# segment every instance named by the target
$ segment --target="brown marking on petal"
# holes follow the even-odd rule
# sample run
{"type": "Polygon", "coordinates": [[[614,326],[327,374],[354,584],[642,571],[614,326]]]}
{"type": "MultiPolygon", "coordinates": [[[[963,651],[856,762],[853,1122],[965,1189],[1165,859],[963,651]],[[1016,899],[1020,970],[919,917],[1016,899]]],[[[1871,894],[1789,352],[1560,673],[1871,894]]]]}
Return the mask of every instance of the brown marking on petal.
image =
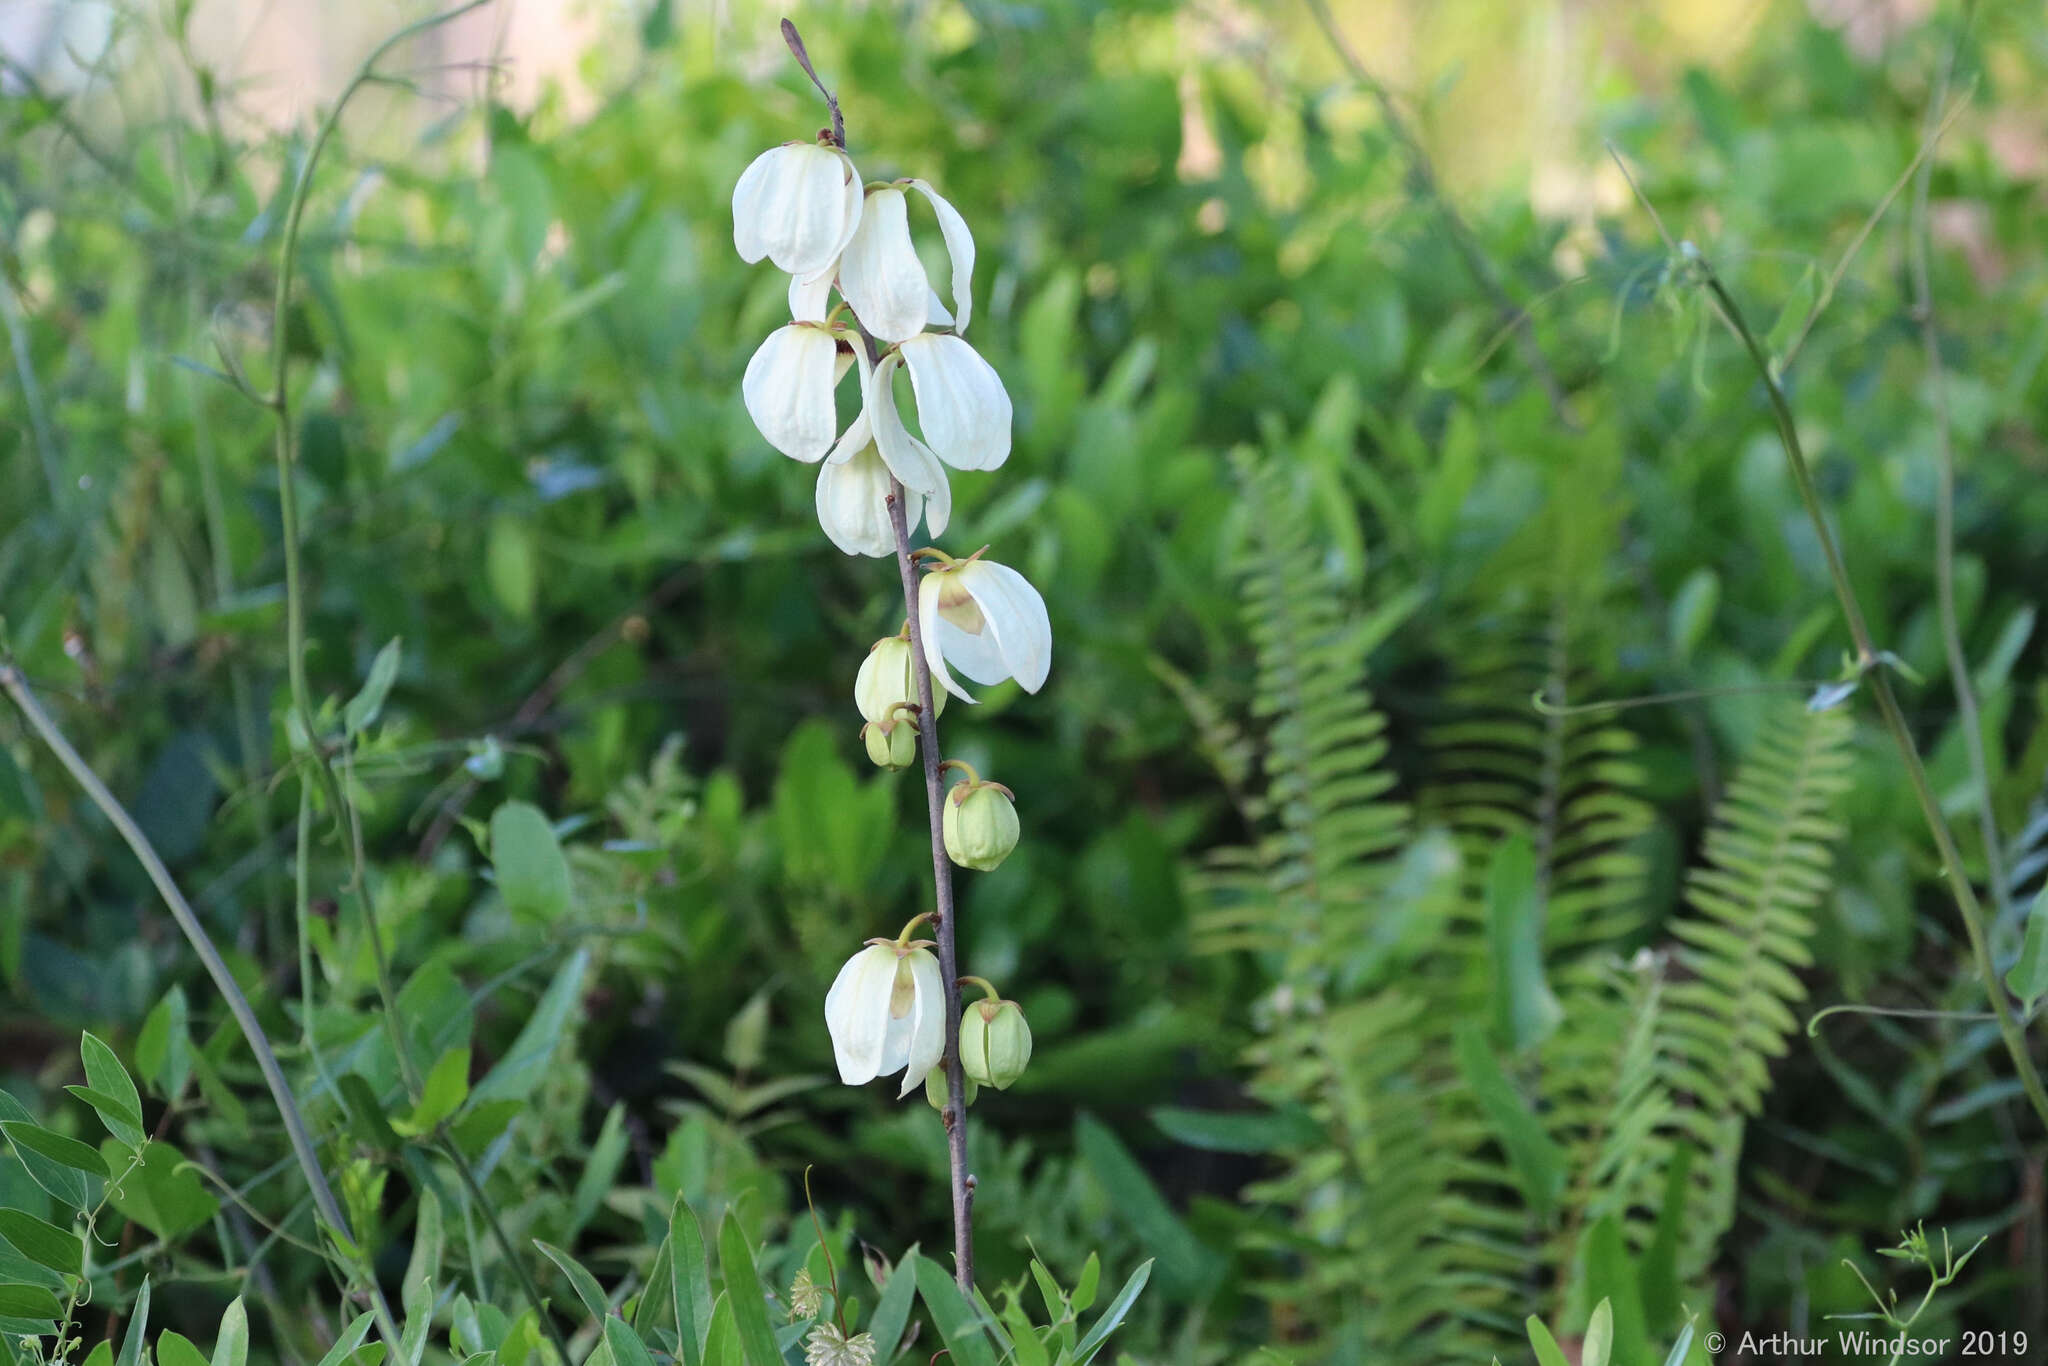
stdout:
{"type": "Polygon", "coordinates": [[[915,984],[913,975],[906,961],[899,959],[890,997],[890,1018],[901,1019],[909,1015],[915,999],[915,984]]]}

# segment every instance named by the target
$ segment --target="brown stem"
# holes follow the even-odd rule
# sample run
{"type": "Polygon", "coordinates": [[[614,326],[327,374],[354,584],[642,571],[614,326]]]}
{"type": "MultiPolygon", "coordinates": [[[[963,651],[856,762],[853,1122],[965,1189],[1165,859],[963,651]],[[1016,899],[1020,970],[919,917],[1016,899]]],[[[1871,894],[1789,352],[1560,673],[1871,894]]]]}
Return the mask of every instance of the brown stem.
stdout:
{"type": "Polygon", "coordinates": [[[917,573],[911,557],[904,487],[892,478],[888,503],[908,621],[912,663],[918,691],[920,748],[926,790],[935,884],[936,926],[945,1000],[945,1054],[948,1101],[942,1116],[948,1139],[957,1285],[970,1300],[974,1292],[972,1210],[975,1181],[967,1166],[965,1080],[959,1056],[959,1027],[962,1011],[957,961],[957,932],[950,862],[942,839],[944,784],[941,772],[933,677],[923,648],[917,573]]]}

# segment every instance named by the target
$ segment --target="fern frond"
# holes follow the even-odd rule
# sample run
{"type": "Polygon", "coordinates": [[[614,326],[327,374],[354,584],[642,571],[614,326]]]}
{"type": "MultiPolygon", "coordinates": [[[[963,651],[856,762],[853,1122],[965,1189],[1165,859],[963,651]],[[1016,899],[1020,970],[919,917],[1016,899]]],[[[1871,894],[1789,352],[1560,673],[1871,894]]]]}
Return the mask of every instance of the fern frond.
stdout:
{"type": "Polygon", "coordinates": [[[1792,1007],[1807,994],[1796,973],[1811,964],[1812,913],[1830,887],[1831,847],[1841,831],[1829,812],[1849,785],[1851,723],[1845,715],[1793,706],[1772,712],[1716,809],[1705,843],[1704,865],[1695,870],[1687,888],[1688,911],[1673,924],[1679,979],[1668,986],[1660,1040],[1668,1080],[1683,1102],[1672,1116],[1672,1130],[1700,1151],[1687,1226],[1685,1275],[1697,1275],[1733,1216],[1735,1170],[1745,1118],[1758,1110],[1769,1083],[1769,1062],[1783,1053],[1798,1023],[1792,1007]]]}

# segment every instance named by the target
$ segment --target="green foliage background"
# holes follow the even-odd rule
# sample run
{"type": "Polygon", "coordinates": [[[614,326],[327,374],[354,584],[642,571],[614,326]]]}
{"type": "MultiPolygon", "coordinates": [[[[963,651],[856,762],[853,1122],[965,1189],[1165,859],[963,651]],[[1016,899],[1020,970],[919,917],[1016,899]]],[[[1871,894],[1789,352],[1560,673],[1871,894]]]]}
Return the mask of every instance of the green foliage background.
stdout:
{"type": "MultiPolygon", "coordinates": [[[[930,178],[964,212],[980,244],[976,344],[1005,376],[1017,451],[998,479],[956,479],[955,549],[993,543],[1047,598],[1054,619],[1050,685],[994,691],[970,722],[948,713],[949,744],[1018,793],[1025,839],[1000,870],[965,885],[964,961],[1024,1004],[1038,1041],[1032,1067],[973,1111],[983,1285],[1019,1282],[1035,1254],[1070,1285],[1094,1254],[1114,1285],[1150,1258],[1146,1294],[1116,1342],[1135,1361],[1479,1361],[1621,1297],[1616,1343],[1662,1343],[1691,1315],[1764,1331],[1864,1309],[1875,1249],[1920,1220],[1988,1236],[1942,1322],[2048,1336],[2041,1134],[1988,1024],[1838,1015],[1805,1034],[1818,1005],[1982,1010],[1922,827],[1884,737],[1802,706],[1846,639],[1753,374],[1638,209],[1568,223],[1514,195],[1458,192],[1482,251],[1522,302],[1566,397],[1555,412],[1369,101],[1339,72],[1305,13],[1250,9],[1219,43],[1201,10],[1085,1],[823,9],[802,18],[868,177],[930,178]],[[1678,690],[1713,694],[1637,711],[1555,715],[1533,707],[1678,690]],[[1183,175],[1188,107],[1220,153],[1213,174],[1183,175]]],[[[816,1241],[802,1212],[805,1168],[842,1274],[944,1240],[944,1150],[936,1116],[833,1081],[819,1003],[838,963],[922,906],[925,832],[915,785],[865,766],[849,700],[854,669],[901,617],[893,571],[837,554],[816,530],[811,479],[753,431],[738,377],[757,340],[784,317],[782,277],[742,266],[730,247],[730,189],[761,150],[821,122],[767,21],[660,10],[587,63],[602,100],[587,116],[371,92],[317,177],[287,326],[316,696],[355,696],[387,642],[401,643],[382,713],[338,750],[368,852],[371,888],[420,1070],[467,1046],[472,1080],[456,1132],[521,1247],[541,1238],[633,1286],[648,1274],[679,1194],[708,1229],[732,1213],[779,1293],[816,1241]]],[[[461,1292],[518,1313],[478,1213],[435,1155],[406,1140],[348,851],[315,811],[310,861],[295,870],[276,472],[260,390],[286,177],[305,144],[16,87],[1,101],[0,195],[12,378],[0,389],[0,612],[15,661],[135,813],[223,945],[306,1095],[352,1216],[395,1287],[431,1189],[463,1236],[461,1292]]],[[[1906,703],[1982,886],[1989,878],[1934,605],[1930,385],[1906,269],[1909,190],[1856,239],[1920,148],[1932,77],[1958,38],[1948,7],[1862,56],[1802,8],[1771,6],[1739,63],[1597,90],[1583,144],[1612,137],[1672,233],[1701,243],[1781,356],[1830,513],[1881,642],[1917,677],[1906,703]]],[[[23,1114],[98,1146],[91,1110],[67,1096],[82,1029],[107,1040],[144,1084],[161,1177],[117,1183],[88,1310],[117,1320],[152,1277],[155,1321],[203,1339],[238,1293],[258,1300],[258,1349],[315,1361],[338,1330],[314,1236],[251,1060],[152,892],[98,815],[14,721],[0,722],[0,1077],[23,1114]]],[[[2025,6],[1986,5],[1961,43],[1970,106],[1939,147],[1937,322],[1959,468],[1960,614],[2011,884],[1993,889],[2001,968],[2048,862],[2048,695],[2035,616],[2048,578],[2043,173],[1994,145],[1997,129],[2039,127],[2048,26],[2025,6]]],[[[0,1205],[53,1216],[26,1163],[0,1148],[0,1205]]]]}

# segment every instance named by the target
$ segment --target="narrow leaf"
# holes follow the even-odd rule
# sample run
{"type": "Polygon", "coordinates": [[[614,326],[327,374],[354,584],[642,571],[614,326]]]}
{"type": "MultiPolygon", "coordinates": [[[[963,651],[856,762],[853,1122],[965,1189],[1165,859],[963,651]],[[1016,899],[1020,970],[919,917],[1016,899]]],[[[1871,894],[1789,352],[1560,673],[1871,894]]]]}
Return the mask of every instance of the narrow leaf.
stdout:
{"type": "Polygon", "coordinates": [[[729,1210],[721,1226],[719,1237],[719,1258],[735,1323],[747,1366],[782,1366],[782,1359],[769,1326],[765,1301],[751,1249],[735,1215],[729,1210]]]}

